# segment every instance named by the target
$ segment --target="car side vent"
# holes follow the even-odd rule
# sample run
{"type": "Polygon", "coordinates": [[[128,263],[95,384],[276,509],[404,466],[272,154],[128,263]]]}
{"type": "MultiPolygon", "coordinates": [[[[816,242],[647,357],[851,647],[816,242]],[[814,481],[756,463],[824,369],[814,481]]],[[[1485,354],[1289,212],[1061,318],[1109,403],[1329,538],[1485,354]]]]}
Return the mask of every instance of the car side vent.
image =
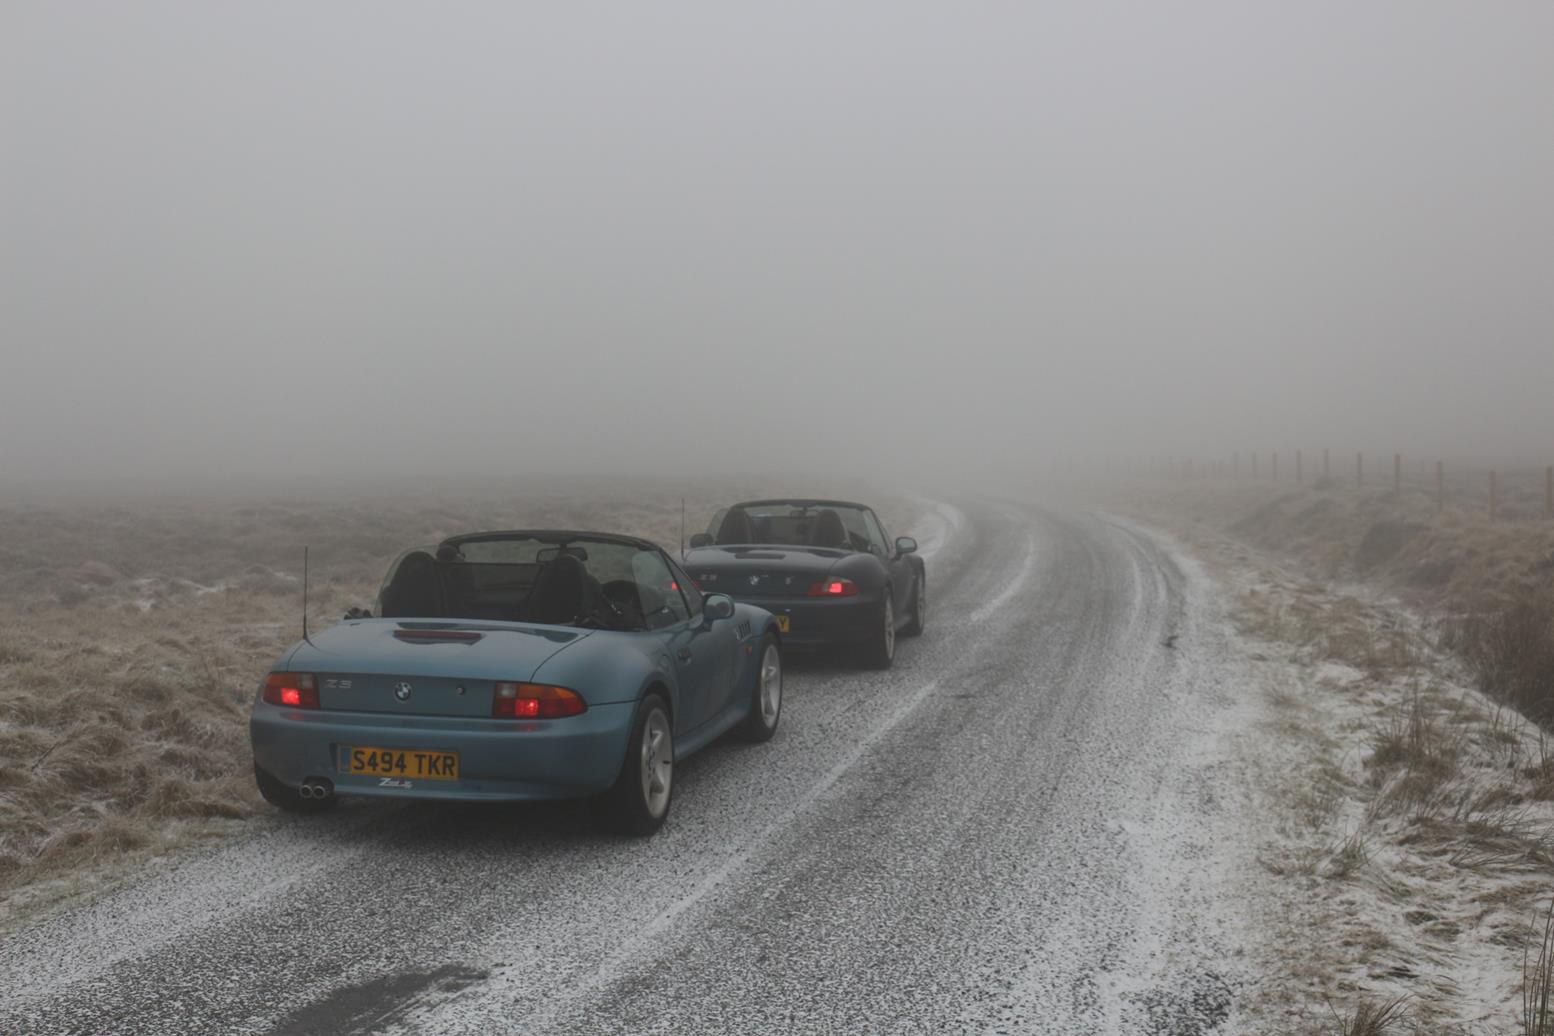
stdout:
{"type": "Polygon", "coordinates": [[[751,630],[751,624],[749,620],[742,620],[737,627],[738,634],[740,638],[746,638],[750,636],[751,630]]]}

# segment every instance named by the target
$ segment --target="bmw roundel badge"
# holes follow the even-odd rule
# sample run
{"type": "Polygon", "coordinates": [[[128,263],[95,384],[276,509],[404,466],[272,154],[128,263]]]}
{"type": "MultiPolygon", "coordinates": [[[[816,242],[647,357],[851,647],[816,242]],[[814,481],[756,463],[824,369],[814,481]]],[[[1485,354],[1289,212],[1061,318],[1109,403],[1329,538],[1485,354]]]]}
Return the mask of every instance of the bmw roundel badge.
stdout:
{"type": "Polygon", "coordinates": [[[396,698],[401,701],[407,701],[411,696],[413,688],[408,682],[399,682],[394,686],[393,691],[396,698]]]}

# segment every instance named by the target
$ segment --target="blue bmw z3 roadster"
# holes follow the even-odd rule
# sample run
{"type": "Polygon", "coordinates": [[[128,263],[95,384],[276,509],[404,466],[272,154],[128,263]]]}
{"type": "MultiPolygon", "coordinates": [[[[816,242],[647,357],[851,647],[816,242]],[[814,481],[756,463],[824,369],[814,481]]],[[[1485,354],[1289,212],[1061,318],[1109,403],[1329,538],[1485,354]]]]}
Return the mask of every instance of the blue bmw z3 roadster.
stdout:
{"type": "Polygon", "coordinates": [[[672,804],[674,764],[732,729],[752,741],[769,741],[779,726],[782,686],[781,641],[771,613],[717,593],[703,595],[669,555],[647,540],[597,533],[546,530],[473,533],[402,554],[391,567],[380,593],[377,614],[349,618],[292,646],[275,664],[256,694],[250,726],[257,786],[269,803],[294,812],[322,812],[344,795],[456,800],[595,799],[601,819],[626,834],[650,834],[662,825],[672,804]]]}

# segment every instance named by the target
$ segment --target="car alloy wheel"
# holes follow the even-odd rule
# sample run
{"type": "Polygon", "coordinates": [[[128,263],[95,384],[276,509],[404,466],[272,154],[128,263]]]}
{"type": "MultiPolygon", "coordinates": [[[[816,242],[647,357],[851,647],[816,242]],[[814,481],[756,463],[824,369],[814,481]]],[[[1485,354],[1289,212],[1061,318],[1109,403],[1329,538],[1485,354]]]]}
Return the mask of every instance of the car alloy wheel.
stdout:
{"type": "Polygon", "coordinates": [[[759,674],[760,684],[759,703],[763,725],[769,728],[776,726],[781,706],[782,684],[782,674],[780,654],[775,643],[766,643],[764,650],[759,674]]]}
{"type": "Polygon", "coordinates": [[[889,588],[887,588],[883,611],[884,625],[883,638],[883,655],[887,661],[893,658],[896,633],[893,606],[889,588]]]}
{"type": "Polygon", "coordinates": [[[668,718],[661,708],[654,706],[644,725],[641,747],[641,788],[644,804],[649,815],[655,819],[663,816],[667,810],[671,792],[673,773],[673,736],[668,718]]]}
{"type": "Polygon", "coordinates": [[[758,743],[769,741],[775,734],[780,720],[782,704],[782,654],[778,638],[774,632],[766,632],[756,648],[756,665],[749,711],[738,729],[739,736],[748,741],[758,743]]]}

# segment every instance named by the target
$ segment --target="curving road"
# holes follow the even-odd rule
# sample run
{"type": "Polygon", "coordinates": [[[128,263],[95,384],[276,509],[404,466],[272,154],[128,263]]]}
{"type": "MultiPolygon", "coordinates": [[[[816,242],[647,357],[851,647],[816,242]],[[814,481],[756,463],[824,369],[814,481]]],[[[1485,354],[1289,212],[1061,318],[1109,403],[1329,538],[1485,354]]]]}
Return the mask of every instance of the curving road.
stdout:
{"type": "Polygon", "coordinates": [[[580,809],[349,805],[328,818],[267,818],[251,838],[192,854],[97,902],[32,923],[0,940],[0,1033],[1054,1033],[1231,1033],[1247,934],[1237,920],[1246,881],[1245,811],[1223,746],[1238,721],[1225,628],[1209,581],[1149,533],[1098,516],[1001,502],[938,509],[938,527],[923,530],[933,594],[928,634],[902,644],[891,672],[856,672],[821,660],[789,668],[782,731],[769,745],[720,744],[680,766],[671,823],[646,843],[598,836],[580,809]]]}

